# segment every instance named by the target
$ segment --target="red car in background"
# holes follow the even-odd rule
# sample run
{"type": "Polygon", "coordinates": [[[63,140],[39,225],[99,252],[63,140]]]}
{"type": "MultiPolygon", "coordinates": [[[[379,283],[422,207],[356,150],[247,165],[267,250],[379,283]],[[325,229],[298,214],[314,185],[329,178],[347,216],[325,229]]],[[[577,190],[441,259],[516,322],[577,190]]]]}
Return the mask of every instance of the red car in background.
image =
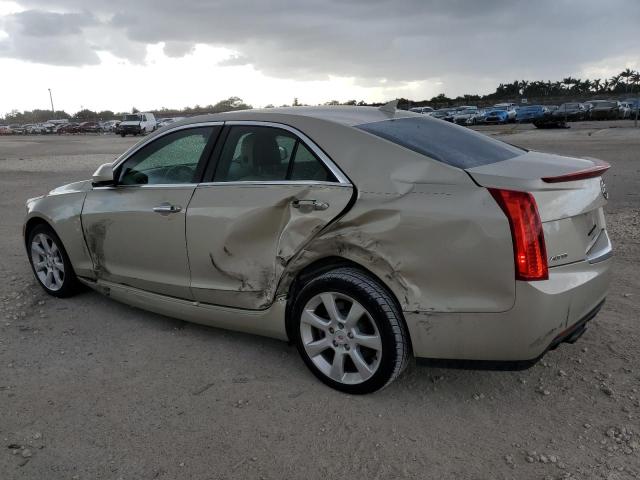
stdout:
{"type": "Polygon", "coordinates": [[[80,132],[85,133],[98,133],[102,131],[102,129],[98,122],[83,122],[79,124],[79,126],[80,132]]]}
{"type": "Polygon", "coordinates": [[[79,125],[76,123],[66,123],[57,128],[56,133],[61,134],[65,134],[80,133],[81,131],[79,125]]]}

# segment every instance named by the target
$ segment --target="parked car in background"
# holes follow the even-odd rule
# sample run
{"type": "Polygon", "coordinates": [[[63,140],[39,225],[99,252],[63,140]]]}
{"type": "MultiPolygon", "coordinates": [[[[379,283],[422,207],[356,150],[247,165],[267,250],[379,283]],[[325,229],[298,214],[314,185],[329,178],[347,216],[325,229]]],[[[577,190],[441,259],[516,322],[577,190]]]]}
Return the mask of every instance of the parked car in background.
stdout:
{"type": "Polygon", "coordinates": [[[620,102],[613,100],[595,100],[588,102],[591,104],[591,108],[589,114],[590,119],[595,120],[603,120],[607,119],[611,120],[619,118],[620,102]]]}
{"type": "Polygon", "coordinates": [[[9,125],[0,125],[0,135],[12,135],[16,133],[9,125]]]}
{"type": "Polygon", "coordinates": [[[453,121],[453,117],[455,113],[455,110],[450,108],[442,108],[444,109],[439,109],[427,114],[434,118],[451,122],[453,121]]]}
{"type": "Polygon", "coordinates": [[[432,107],[426,106],[422,107],[414,107],[409,109],[410,112],[425,114],[430,113],[435,111],[432,107]]]}
{"type": "Polygon", "coordinates": [[[624,100],[629,106],[631,111],[630,110],[630,114],[631,118],[635,118],[637,112],[640,107],[640,99],[636,98],[629,98],[624,100]]]}
{"type": "Polygon", "coordinates": [[[481,123],[490,124],[505,124],[510,121],[509,112],[506,107],[491,107],[485,111],[481,118],[481,123]]]}
{"type": "Polygon", "coordinates": [[[586,111],[585,107],[582,103],[576,102],[569,102],[561,105],[558,109],[553,111],[552,114],[555,118],[561,119],[566,122],[567,121],[580,121],[586,119],[586,111]]]}
{"type": "Polygon", "coordinates": [[[116,132],[123,137],[129,134],[136,136],[142,134],[142,135],[150,133],[157,128],[156,121],[153,113],[147,112],[142,113],[128,114],[123,117],[122,121],[118,126],[116,132]]]}
{"type": "Polygon", "coordinates": [[[178,121],[182,120],[187,117],[169,117],[165,118],[162,118],[158,120],[157,121],[156,128],[161,128],[174,123],[178,121]]]}
{"type": "Polygon", "coordinates": [[[24,134],[25,132],[24,128],[22,125],[18,124],[11,124],[9,126],[15,135],[16,134],[24,134]]]}
{"type": "Polygon", "coordinates": [[[607,297],[613,253],[605,221],[606,198],[601,177],[609,166],[597,161],[524,150],[473,131],[418,114],[386,107],[382,110],[370,107],[297,107],[201,116],[169,127],[137,143],[114,162],[101,165],[91,179],[70,184],[27,201],[23,230],[26,251],[36,281],[52,296],[68,297],[82,284],[143,309],[210,325],[292,341],[311,372],[330,387],[352,394],[365,394],[385,387],[402,373],[411,357],[516,362],[530,366],[562,342],[576,342],[607,297]]]}
{"type": "Polygon", "coordinates": [[[89,121],[87,122],[83,122],[78,125],[80,132],[85,133],[100,133],[102,130],[98,122],[93,122],[89,121]]]}
{"type": "Polygon", "coordinates": [[[62,134],[73,134],[80,133],[81,131],[78,123],[72,122],[68,122],[70,123],[63,124],[59,126],[56,130],[56,133],[61,135],[62,134]]]}
{"type": "Polygon", "coordinates": [[[457,124],[464,125],[475,125],[478,115],[478,107],[466,107],[463,109],[457,111],[453,118],[453,122],[457,124]]]}
{"type": "Polygon", "coordinates": [[[517,113],[518,107],[515,103],[498,103],[493,106],[494,108],[503,109],[507,112],[508,116],[508,121],[511,122],[515,122],[516,120],[517,113]]]}
{"type": "Polygon", "coordinates": [[[43,124],[27,124],[23,127],[25,128],[25,133],[30,134],[44,134],[48,133],[48,131],[47,127],[43,124]]]}
{"type": "Polygon", "coordinates": [[[631,112],[632,110],[630,104],[626,102],[620,102],[619,107],[619,118],[622,119],[627,119],[631,117],[631,112]]]}
{"type": "Polygon", "coordinates": [[[117,125],[122,121],[118,120],[109,120],[107,121],[101,122],[100,126],[101,126],[103,132],[115,132],[117,125]]]}
{"type": "Polygon", "coordinates": [[[526,105],[521,107],[517,110],[516,117],[516,122],[521,123],[526,123],[533,122],[535,119],[542,118],[547,111],[548,111],[546,107],[542,105],[526,105]]]}

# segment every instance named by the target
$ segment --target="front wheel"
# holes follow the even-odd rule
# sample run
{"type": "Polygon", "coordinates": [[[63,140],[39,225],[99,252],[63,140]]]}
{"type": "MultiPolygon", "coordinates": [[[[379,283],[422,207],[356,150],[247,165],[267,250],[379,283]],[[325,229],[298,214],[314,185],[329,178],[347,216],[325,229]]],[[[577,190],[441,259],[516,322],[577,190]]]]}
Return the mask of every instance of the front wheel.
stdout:
{"type": "Polygon", "coordinates": [[[292,313],[295,324],[295,341],[297,348],[305,363],[315,376],[331,387],[350,394],[367,394],[383,388],[392,382],[407,367],[410,351],[409,338],[400,310],[392,296],[374,279],[358,269],[345,267],[326,272],[308,282],[300,291],[294,301],[292,313]]]}
{"type": "Polygon", "coordinates": [[[40,224],[31,230],[28,237],[28,247],[30,263],[35,276],[41,286],[48,294],[58,297],[67,297],[77,293],[81,286],[74,272],[67,254],[58,236],[48,225],[40,224]]]}

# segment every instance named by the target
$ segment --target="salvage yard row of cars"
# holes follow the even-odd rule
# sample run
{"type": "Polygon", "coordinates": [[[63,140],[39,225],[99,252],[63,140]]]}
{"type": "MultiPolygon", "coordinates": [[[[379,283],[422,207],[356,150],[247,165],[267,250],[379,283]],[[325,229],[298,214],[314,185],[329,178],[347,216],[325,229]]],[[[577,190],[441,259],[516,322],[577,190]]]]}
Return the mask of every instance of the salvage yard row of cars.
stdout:
{"type": "Polygon", "coordinates": [[[136,135],[149,133],[157,129],[180,120],[185,117],[173,117],[156,119],[152,113],[138,113],[125,115],[122,120],[111,120],[98,122],[92,121],[79,122],[52,120],[45,123],[0,125],[0,135],[10,135],[19,134],[25,135],[32,134],[40,135],[47,134],[69,134],[92,133],[115,133],[124,136],[128,134],[136,135]]]}
{"type": "Polygon", "coordinates": [[[533,105],[509,103],[499,103],[490,107],[462,106],[451,108],[444,108],[436,110],[431,107],[419,107],[411,108],[410,111],[427,115],[461,125],[521,123],[533,123],[541,127],[553,124],[560,124],[568,121],[630,119],[634,118],[640,104],[640,99],[628,99],[624,101],[610,100],[594,100],[582,103],[578,102],[571,102],[560,105],[533,105]]]}
{"type": "MultiPolygon", "coordinates": [[[[558,105],[534,105],[510,103],[499,103],[490,107],[464,106],[436,109],[427,106],[410,108],[410,112],[419,113],[461,125],[503,124],[510,123],[533,123],[537,128],[560,127],[571,121],[630,119],[635,118],[640,104],[640,98],[630,98],[624,101],[610,100],[594,100],[586,102],[569,102],[558,105]]],[[[111,120],[100,122],[64,122],[52,120],[44,123],[20,125],[0,125],[0,135],[27,134],[51,134],[114,133],[122,136],[131,135],[145,135],[163,127],[184,119],[185,117],[170,117],[156,119],[153,113],[145,112],[124,115],[122,120],[111,120]]]]}

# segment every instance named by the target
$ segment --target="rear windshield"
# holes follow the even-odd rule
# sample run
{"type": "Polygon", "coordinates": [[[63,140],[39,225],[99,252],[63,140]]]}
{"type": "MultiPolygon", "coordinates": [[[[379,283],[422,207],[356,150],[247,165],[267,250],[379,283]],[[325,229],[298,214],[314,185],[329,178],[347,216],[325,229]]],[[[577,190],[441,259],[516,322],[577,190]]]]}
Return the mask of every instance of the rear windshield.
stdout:
{"type": "Polygon", "coordinates": [[[388,120],[358,125],[357,128],[449,165],[463,169],[489,164],[509,159],[524,154],[525,150],[516,147],[496,140],[467,128],[454,125],[440,120],[434,119],[428,118],[405,118],[388,120]]]}

